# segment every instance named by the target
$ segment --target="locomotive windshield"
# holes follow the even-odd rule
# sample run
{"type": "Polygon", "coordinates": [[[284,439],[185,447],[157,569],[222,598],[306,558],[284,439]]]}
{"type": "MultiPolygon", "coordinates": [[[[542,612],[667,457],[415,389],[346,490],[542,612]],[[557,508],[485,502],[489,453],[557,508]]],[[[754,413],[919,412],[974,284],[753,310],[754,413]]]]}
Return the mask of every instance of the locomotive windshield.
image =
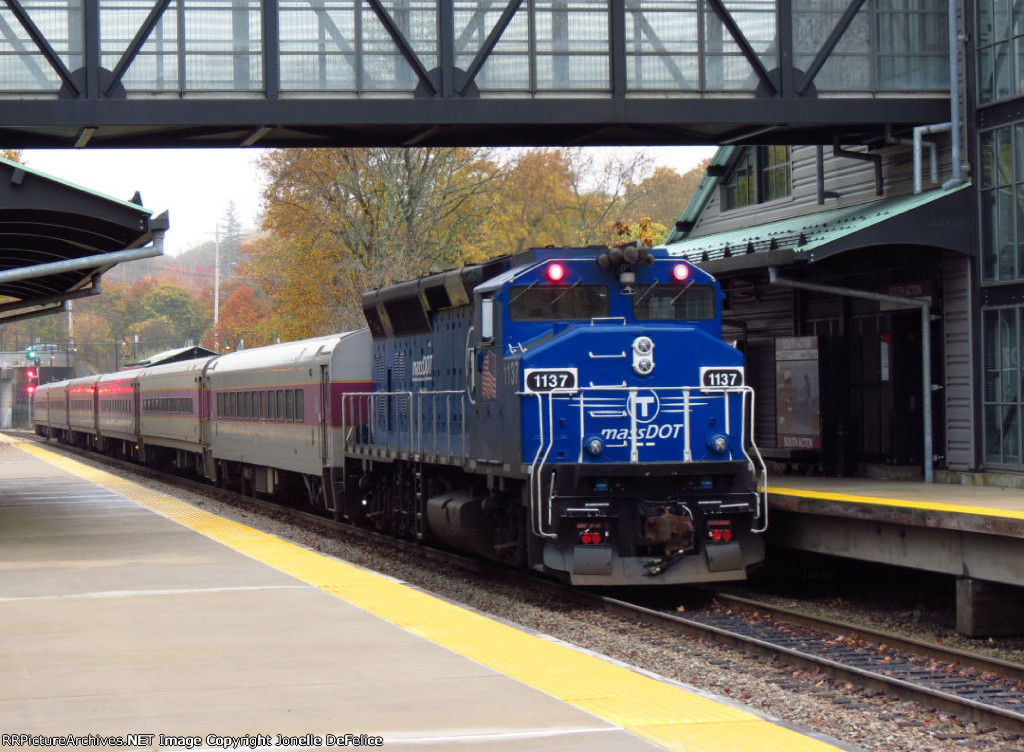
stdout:
{"type": "Polygon", "coordinates": [[[513,321],[587,320],[608,316],[610,312],[609,292],[607,286],[599,285],[547,285],[539,286],[535,284],[526,286],[513,286],[510,291],[509,314],[513,321]]]}
{"type": "Polygon", "coordinates": [[[633,315],[635,320],[713,320],[715,316],[715,288],[710,285],[689,285],[684,287],[654,284],[638,286],[633,298],[633,315]]]}

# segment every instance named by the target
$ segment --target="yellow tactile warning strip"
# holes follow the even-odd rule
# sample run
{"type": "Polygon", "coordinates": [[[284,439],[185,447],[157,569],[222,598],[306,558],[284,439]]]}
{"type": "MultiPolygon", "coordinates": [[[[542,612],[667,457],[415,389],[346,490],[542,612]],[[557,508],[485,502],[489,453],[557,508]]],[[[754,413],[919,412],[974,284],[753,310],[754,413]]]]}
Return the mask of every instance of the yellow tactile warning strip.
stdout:
{"type": "Polygon", "coordinates": [[[389,622],[671,750],[682,752],[733,752],[756,749],[760,752],[835,752],[836,747],[729,706],[502,623],[404,585],[396,581],[217,516],[176,499],[11,437],[0,436],[0,440],[63,470],[116,493],[242,553],[323,590],[389,622]]]}
{"type": "Polygon", "coordinates": [[[942,502],[910,500],[829,492],[813,490],[775,487],[770,487],[768,492],[772,494],[814,499],[827,500],[883,506],[918,509],[948,513],[956,513],[1015,519],[1024,519],[1024,511],[998,508],[989,506],[963,505],[942,502]]]}

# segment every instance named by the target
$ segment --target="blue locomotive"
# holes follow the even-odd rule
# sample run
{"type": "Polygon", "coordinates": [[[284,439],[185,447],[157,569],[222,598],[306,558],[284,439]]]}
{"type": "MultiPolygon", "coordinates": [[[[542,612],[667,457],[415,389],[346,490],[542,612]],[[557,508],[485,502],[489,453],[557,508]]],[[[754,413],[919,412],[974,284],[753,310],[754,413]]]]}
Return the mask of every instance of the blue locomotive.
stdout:
{"type": "Polygon", "coordinates": [[[744,383],[743,354],[721,340],[721,288],[711,276],[684,260],[635,244],[612,248],[534,249],[363,294],[363,308],[373,340],[372,367],[373,391],[342,395],[346,461],[335,477],[336,513],[400,535],[439,539],[454,548],[556,574],[578,585],[645,585],[739,579],[761,561],[767,517],[764,466],[751,438],[753,394],[744,383]]]}

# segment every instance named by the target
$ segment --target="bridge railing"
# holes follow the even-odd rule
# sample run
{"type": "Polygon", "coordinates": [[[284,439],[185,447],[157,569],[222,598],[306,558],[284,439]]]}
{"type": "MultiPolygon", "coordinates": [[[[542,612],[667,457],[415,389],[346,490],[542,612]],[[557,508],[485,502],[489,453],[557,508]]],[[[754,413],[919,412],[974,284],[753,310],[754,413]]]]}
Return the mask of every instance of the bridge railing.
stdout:
{"type": "Polygon", "coordinates": [[[845,0],[829,3],[812,0],[554,0],[527,3],[522,0],[209,0],[195,3],[173,0],[9,0],[0,13],[0,93],[51,93],[65,98],[182,97],[192,94],[374,96],[476,97],[481,96],[692,96],[716,92],[803,96],[812,91],[875,93],[946,90],[948,85],[946,0],[921,0],[909,8],[893,0],[845,0]],[[792,60],[792,67],[780,68],[779,60],[792,60]]]}

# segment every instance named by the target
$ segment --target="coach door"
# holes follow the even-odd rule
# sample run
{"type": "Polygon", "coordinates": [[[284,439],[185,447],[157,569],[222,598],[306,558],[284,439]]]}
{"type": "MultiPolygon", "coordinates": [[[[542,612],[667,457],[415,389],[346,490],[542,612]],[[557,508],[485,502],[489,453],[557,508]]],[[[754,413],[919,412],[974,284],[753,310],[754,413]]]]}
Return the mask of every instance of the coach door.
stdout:
{"type": "Polygon", "coordinates": [[[322,465],[327,466],[331,455],[329,448],[330,430],[330,377],[328,364],[320,365],[320,430],[321,456],[322,465]]]}

